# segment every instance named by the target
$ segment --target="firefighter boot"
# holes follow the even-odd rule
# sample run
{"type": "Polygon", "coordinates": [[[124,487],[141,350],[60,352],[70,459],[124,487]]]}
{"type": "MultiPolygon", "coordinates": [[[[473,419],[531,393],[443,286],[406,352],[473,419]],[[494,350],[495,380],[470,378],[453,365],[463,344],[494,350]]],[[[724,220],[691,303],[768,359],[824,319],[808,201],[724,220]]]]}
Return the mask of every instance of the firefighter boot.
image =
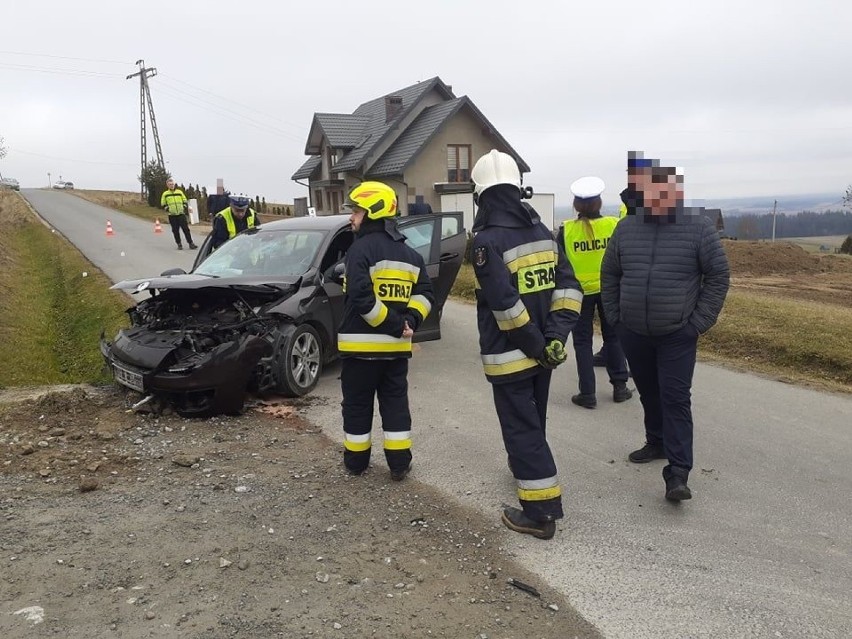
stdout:
{"type": "Polygon", "coordinates": [[[556,526],[555,521],[539,522],[531,519],[520,509],[513,507],[507,507],[503,510],[502,517],[502,522],[510,529],[516,532],[525,534],[529,534],[537,538],[547,540],[552,538],[555,534],[556,526]]]}

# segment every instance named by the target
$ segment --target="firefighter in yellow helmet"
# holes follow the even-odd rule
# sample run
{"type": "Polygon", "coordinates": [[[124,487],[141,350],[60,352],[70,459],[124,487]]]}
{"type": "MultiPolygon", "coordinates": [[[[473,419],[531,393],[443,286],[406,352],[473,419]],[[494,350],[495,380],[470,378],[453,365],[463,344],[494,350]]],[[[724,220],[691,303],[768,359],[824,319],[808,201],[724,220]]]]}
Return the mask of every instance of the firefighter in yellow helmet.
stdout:
{"type": "Polygon", "coordinates": [[[351,474],[359,475],[367,469],[370,459],[374,400],[377,395],[384,434],[384,450],[392,480],[400,481],[408,474],[411,462],[411,419],[408,401],[407,373],[413,335],[429,313],[434,302],[432,287],[423,258],[407,245],[396,224],[397,198],[392,188],[380,182],[370,181],[356,186],[350,193],[345,207],[351,210],[350,222],[356,238],[345,257],[345,297],[344,314],[338,334],[338,349],[342,362],[341,380],[344,435],[344,465],[351,474]]]}

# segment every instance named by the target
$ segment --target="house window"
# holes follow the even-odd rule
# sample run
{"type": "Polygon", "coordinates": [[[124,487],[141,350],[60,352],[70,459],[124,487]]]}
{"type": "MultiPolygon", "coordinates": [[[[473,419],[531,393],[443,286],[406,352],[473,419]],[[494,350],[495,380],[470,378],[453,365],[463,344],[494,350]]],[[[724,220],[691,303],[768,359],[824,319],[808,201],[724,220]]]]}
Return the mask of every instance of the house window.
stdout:
{"type": "Polygon", "coordinates": [[[447,145],[447,158],[448,176],[447,181],[452,183],[469,182],[470,178],[471,154],[471,145],[447,145]]]}
{"type": "Polygon", "coordinates": [[[313,204],[315,208],[319,210],[323,210],[323,194],[322,190],[318,189],[314,191],[314,200],[313,204]]]}

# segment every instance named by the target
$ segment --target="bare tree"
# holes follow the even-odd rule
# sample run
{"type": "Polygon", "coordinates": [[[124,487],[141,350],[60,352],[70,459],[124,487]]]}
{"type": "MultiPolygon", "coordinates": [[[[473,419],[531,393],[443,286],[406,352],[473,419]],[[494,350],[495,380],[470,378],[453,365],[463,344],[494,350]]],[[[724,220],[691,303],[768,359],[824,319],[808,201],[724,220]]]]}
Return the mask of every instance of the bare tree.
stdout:
{"type": "Polygon", "coordinates": [[[0,160],[1,160],[6,156],[7,152],[7,148],[5,147],[5,143],[4,139],[2,135],[0,135],[0,160]]]}
{"type": "MultiPolygon", "coordinates": [[[[852,210],[852,184],[847,189],[842,199],[845,207],[852,210]]],[[[2,138],[0,138],[0,146],[2,146],[2,138]]],[[[2,154],[0,154],[0,157],[2,157],[2,154]]]]}

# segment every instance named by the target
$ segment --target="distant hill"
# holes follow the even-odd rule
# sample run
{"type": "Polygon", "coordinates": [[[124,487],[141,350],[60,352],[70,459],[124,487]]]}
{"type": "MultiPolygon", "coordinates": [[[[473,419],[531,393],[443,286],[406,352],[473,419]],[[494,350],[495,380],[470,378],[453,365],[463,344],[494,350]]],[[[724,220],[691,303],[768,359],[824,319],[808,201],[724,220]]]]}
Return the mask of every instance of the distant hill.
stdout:
{"type": "MultiPolygon", "coordinates": [[[[840,194],[821,194],[786,196],[761,196],[721,199],[712,199],[690,202],[690,204],[699,205],[708,208],[720,208],[726,218],[747,214],[753,215],[771,213],[773,209],[773,201],[777,199],[777,212],[782,215],[798,213],[802,211],[823,212],[829,210],[839,211],[843,208],[840,194]]],[[[555,217],[557,224],[575,215],[571,206],[555,206],[555,217]]],[[[603,206],[603,215],[618,215],[618,206],[603,206]]]]}

